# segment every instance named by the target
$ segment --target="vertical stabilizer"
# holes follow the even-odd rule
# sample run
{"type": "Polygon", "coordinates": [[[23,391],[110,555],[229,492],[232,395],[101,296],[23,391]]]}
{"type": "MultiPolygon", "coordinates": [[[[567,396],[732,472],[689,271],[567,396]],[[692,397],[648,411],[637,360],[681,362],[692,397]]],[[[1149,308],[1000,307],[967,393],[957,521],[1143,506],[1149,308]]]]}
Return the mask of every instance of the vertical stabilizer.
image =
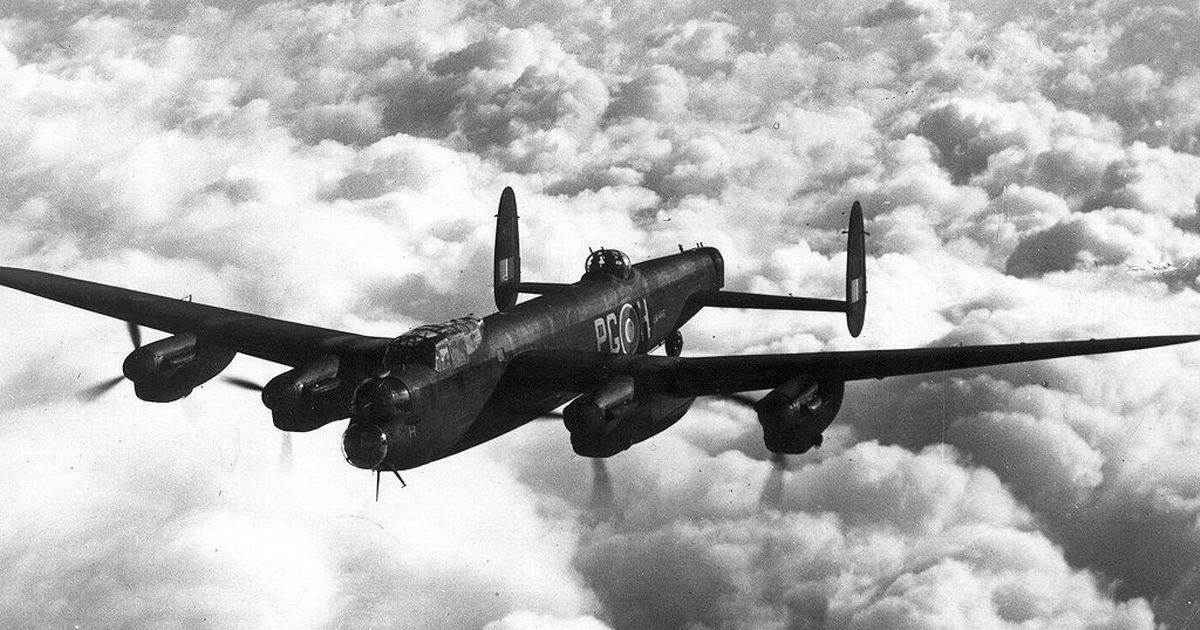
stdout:
{"type": "Polygon", "coordinates": [[[494,292],[496,305],[499,311],[504,311],[515,305],[519,291],[521,266],[520,257],[519,235],[517,222],[518,218],[514,193],[511,187],[506,187],[503,191],[499,202],[494,253],[494,292]]]}
{"type": "Polygon", "coordinates": [[[859,201],[854,201],[851,211],[848,233],[846,279],[846,311],[847,325],[852,336],[857,337],[860,333],[864,324],[867,292],[865,261],[865,234],[862,210],[859,201]]]}

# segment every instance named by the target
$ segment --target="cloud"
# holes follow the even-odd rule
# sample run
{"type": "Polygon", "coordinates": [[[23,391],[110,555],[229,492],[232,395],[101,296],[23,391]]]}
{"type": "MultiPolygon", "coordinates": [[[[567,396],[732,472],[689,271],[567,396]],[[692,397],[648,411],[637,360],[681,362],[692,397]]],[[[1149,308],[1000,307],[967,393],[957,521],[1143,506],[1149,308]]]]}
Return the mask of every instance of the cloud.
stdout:
{"type": "Polygon", "coordinates": [[[644,71],[635,78],[621,86],[606,115],[611,118],[634,117],[653,119],[665,119],[683,114],[686,110],[687,93],[688,89],[687,82],[680,72],[669,66],[655,65],[644,71]]]}
{"type": "Polygon", "coordinates": [[[900,0],[892,0],[882,7],[871,10],[864,14],[861,21],[862,25],[869,28],[881,26],[889,22],[903,21],[916,18],[921,15],[920,9],[900,0]]]}
{"type": "Polygon", "coordinates": [[[603,630],[608,627],[593,617],[579,617],[567,620],[550,616],[518,611],[508,615],[499,621],[490,623],[483,628],[487,630],[552,630],[556,629],[573,630],[603,630]]]}
{"type": "Polygon", "coordinates": [[[962,102],[955,102],[927,111],[919,123],[922,135],[931,141],[938,149],[942,166],[948,170],[956,183],[963,183],[987,169],[989,158],[1007,148],[1035,146],[1046,141],[1035,136],[1042,130],[1032,125],[1021,125],[1031,117],[1028,111],[1004,111],[1007,107],[1003,106],[971,111],[970,105],[962,102]]]}
{"type": "Polygon", "coordinates": [[[414,484],[414,493],[389,484],[380,503],[372,503],[369,478],[347,470],[333,453],[314,455],[298,437],[297,467],[290,477],[273,472],[272,431],[264,427],[239,429],[236,417],[250,415],[256,406],[251,396],[232,400],[225,391],[208,397],[218,412],[197,408],[195,421],[184,421],[179,412],[107,425],[87,421],[134,409],[140,403],[113,397],[61,429],[68,437],[48,445],[31,425],[38,411],[10,414],[5,444],[6,475],[14,481],[4,495],[15,508],[6,512],[2,527],[14,536],[5,546],[3,607],[6,624],[90,622],[134,627],[197,623],[252,623],[264,627],[374,626],[381,620],[432,627],[481,626],[514,610],[566,618],[583,613],[590,598],[569,569],[574,536],[569,522],[539,515],[534,498],[486,458],[444,473],[433,483],[414,484]],[[493,500],[483,519],[473,511],[481,506],[467,482],[482,474],[493,500]],[[36,492],[38,478],[61,489],[52,495],[36,492]],[[506,532],[501,537],[479,536],[493,530],[506,532]]]}
{"type": "MultiPolygon", "coordinates": [[[[1132,270],[1141,270],[1144,262],[1147,271],[1154,271],[1154,264],[1167,265],[1166,261],[1182,260],[1190,263],[1191,254],[1172,250],[1171,240],[1185,240],[1181,248],[1192,249],[1185,243],[1191,240],[1176,232],[1170,222],[1162,218],[1130,210],[1107,209],[1086,214],[1074,215],[1045,230],[1031,234],[1020,241],[1006,264],[1006,272],[1019,278],[1054,271],[1070,270],[1078,266],[1115,265],[1124,263],[1132,270]],[[1155,243],[1159,244],[1159,248],[1147,248],[1155,243]]],[[[1171,267],[1179,266],[1172,262],[1171,267]]]]}
{"type": "Polygon", "coordinates": [[[934,448],[918,455],[896,448],[865,443],[790,475],[784,513],[672,522],[650,528],[637,526],[585,544],[575,562],[613,616],[614,627],[686,627],[697,624],[713,627],[877,627],[1020,623],[1036,619],[1054,624],[1078,615],[1112,627],[1139,627],[1149,623],[1151,613],[1143,601],[1120,606],[1106,601],[1090,576],[1071,570],[1050,542],[1036,533],[1022,530],[1031,522],[990,471],[960,469],[952,451],[934,448]]]}
{"type": "MultiPolygon", "coordinates": [[[[1171,482],[1159,480],[1134,489],[1125,485],[1128,480],[1146,478],[1166,454],[1163,445],[1179,438],[1190,443],[1191,437],[1165,437],[1161,432],[1173,426],[1190,435],[1189,403],[1167,393],[1173,385],[1156,375],[1117,377],[1139,363],[1136,359],[1114,358],[1098,365],[1014,367],[994,377],[914,379],[907,379],[891,387],[913,391],[902,408],[882,415],[878,410],[848,410],[849,417],[866,424],[865,435],[879,435],[910,445],[945,442],[963,450],[975,462],[996,471],[1019,499],[1047,521],[1045,531],[1065,545],[1066,557],[1118,580],[1121,596],[1166,596],[1195,562],[1192,499],[1168,500],[1167,496],[1193,497],[1190,465],[1175,462],[1169,466],[1171,482]],[[1115,541],[1136,540],[1136,550],[1115,541]]],[[[884,391],[862,393],[863,398],[890,399],[898,394],[889,387],[884,391]]],[[[1172,370],[1170,357],[1158,357],[1162,370],[1172,370]]]]}

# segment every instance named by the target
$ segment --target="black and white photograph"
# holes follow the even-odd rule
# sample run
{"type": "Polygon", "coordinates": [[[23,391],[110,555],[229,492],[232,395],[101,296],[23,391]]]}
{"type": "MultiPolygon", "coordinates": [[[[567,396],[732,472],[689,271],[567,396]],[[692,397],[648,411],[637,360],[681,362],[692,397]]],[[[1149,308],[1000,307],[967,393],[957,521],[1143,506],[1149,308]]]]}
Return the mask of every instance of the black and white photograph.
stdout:
{"type": "Polygon", "coordinates": [[[680,0],[0,0],[0,629],[844,630],[1181,630],[1200,627],[1200,3],[1195,0],[753,0],[738,3],[680,0]]]}

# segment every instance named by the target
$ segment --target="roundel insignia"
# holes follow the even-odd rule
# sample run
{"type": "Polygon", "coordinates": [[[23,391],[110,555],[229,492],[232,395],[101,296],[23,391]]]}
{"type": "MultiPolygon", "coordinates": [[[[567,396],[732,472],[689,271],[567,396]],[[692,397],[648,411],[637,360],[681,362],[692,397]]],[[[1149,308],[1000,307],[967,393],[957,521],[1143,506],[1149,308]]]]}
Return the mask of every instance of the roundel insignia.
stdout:
{"type": "Polygon", "coordinates": [[[635,353],[639,345],[641,334],[637,310],[630,304],[626,303],[620,310],[618,330],[620,336],[621,350],[623,354],[630,354],[635,353]]]}

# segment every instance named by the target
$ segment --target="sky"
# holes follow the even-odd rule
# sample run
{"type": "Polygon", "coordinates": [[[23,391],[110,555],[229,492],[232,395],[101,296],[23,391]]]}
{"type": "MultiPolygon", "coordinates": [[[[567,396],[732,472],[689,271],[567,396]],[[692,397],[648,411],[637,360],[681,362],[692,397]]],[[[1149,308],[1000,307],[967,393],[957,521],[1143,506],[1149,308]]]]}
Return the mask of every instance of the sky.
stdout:
{"type": "MultiPolygon", "coordinates": [[[[0,262],[365,334],[393,336],[419,323],[489,312],[494,207],[504,185],[517,191],[528,280],[574,282],[589,246],[620,247],[638,261],[702,241],[724,252],[728,289],[836,298],[843,287],[845,221],[854,199],[864,204],[871,294],[864,334],[854,340],[836,315],[709,310],[684,328],[687,355],[794,352],[1195,333],[1200,325],[1200,6],[1196,2],[859,0],[716,2],[304,2],[11,0],[0,17],[0,262]]],[[[130,345],[122,323],[6,290],[0,298],[0,627],[29,628],[419,628],[550,629],[1188,628],[1200,619],[1200,346],[853,383],[823,447],[774,474],[754,415],[728,403],[702,401],[675,427],[610,459],[619,518],[599,521],[590,509],[590,470],[558,423],[535,423],[474,450],[385,481],[377,503],[371,475],[341,461],[339,423],[294,438],[290,459],[256,395],[213,381],[171,406],[140,402],[126,383],[91,404],[75,393],[116,374],[130,345]],[[759,494],[774,482],[780,496],[763,506],[759,494]]],[[[263,382],[286,368],[239,356],[226,373],[263,382]]]]}

